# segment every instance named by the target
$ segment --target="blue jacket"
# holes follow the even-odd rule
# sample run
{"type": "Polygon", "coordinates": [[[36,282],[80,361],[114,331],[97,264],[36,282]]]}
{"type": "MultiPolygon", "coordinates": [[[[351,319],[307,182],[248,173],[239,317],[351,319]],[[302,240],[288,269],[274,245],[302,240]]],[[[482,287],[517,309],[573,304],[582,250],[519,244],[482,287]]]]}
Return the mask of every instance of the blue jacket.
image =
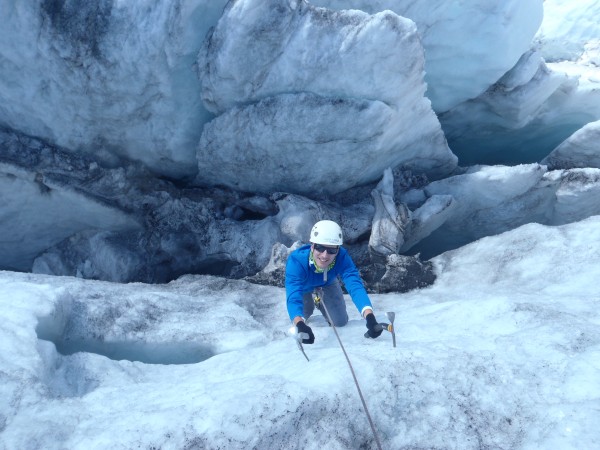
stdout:
{"type": "Polygon", "coordinates": [[[292,321],[295,316],[303,316],[303,295],[312,291],[316,288],[332,284],[338,276],[341,278],[356,307],[361,313],[366,307],[373,308],[357,268],[346,250],[341,246],[336,258],[334,266],[328,270],[326,283],[324,279],[324,273],[315,271],[314,267],[309,264],[310,250],[311,245],[304,245],[291,253],[287,259],[285,281],[288,313],[292,321]]]}

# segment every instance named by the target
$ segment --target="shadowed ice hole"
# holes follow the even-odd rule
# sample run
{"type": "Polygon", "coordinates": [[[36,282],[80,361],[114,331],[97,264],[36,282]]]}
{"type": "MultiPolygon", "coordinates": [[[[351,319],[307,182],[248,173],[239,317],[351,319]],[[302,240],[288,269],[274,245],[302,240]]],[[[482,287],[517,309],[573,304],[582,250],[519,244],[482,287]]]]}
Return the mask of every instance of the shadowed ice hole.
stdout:
{"type": "Polygon", "coordinates": [[[212,350],[197,344],[184,342],[174,343],[123,342],[111,342],[88,340],[71,340],[65,337],[45,338],[42,332],[37,334],[40,339],[52,342],[60,355],[67,356],[80,352],[93,353],[118,361],[123,360],[136,361],[148,364],[191,364],[201,362],[215,355],[212,350]]]}
{"type": "Polygon", "coordinates": [[[41,340],[52,342],[60,355],[67,356],[81,352],[101,355],[113,360],[124,360],[135,361],[150,364],[191,364],[201,362],[217,354],[212,347],[202,343],[190,341],[170,342],[151,342],[152,337],[148,336],[146,340],[108,339],[102,336],[98,337],[98,333],[88,330],[84,324],[90,321],[88,317],[83,317],[73,311],[79,308],[72,308],[72,301],[67,299],[57,304],[56,308],[50,315],[39,318],[36,329],[37,337],[41,340]]]}

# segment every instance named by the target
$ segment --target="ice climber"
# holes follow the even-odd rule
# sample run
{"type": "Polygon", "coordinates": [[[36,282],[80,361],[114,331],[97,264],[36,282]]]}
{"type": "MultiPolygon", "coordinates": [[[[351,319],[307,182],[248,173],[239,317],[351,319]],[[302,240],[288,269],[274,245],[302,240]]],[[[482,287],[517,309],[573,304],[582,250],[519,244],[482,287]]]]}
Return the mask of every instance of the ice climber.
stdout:
{"type": "Polygon", "coordinates": [[[341,327],[347,324],[348,316],[340,282],[341,280],[358,310],[366,320],[367,336],[377,338],[382,332],[373,313],[373,308],[357,268],[347,251],[342,247],[343,237],[341,228],[335,221],[323,220],[315,223],[310,233],[310,243],[299,248],[289,255],[286,266],[285,281],[288,313],[298,332],[306,334],[302,342],[306,344],[314,344],[314,335],[312,330],[306,323],[316,306],[330,324],[341,327]]]}

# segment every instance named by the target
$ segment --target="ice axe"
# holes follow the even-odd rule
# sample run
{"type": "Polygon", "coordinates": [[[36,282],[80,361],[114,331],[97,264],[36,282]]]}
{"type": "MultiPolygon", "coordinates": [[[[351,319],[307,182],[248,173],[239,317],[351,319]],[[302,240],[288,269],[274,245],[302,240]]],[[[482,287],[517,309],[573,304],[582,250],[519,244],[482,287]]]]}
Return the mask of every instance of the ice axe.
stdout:
{"type": "Polygon", "coordinates": [[[304,339],[308,339],[310,337],[305,333],[298,333],[296,327],[294,326],[290,328],[289,332],[292,337],[296,342],[299,349],[302,353],[308,362],[309,361],[310,361],[304,350],[302,343],[303,338],[304,339]]]}
{"type": "MultiPolygon", "coordinates": [[[[395,332],[393,324],[395,319],[395,312],[386,312],[386,316],[390,323],[391,324],[385,323],[378,323],[375,327],[375,331],[381,331],[386,330],[391,332],[393,341],[393,347],[396,348],[396,343],[395,332]]],[[[367,338],[369,338],[368,331],[363,335],[367,338]]]]}
{"type": "Polygon", "coordinates": [[[396,345],[396,339],[394,326],[395,314],[394,312],[386,312],[386,316],[390,323],[390,324],[387,330],[391,332],[393,341],[393,346],[395,349],[396,345]]]}

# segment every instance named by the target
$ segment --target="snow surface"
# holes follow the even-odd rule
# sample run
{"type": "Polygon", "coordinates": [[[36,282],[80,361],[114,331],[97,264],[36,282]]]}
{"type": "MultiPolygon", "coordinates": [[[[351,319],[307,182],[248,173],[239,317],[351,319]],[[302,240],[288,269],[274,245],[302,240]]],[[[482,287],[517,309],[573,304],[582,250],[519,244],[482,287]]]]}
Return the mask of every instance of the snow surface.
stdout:
{"type": "MultiPolygon", "coordinates": [[[[376,445],[347,364],[333,332],[320,316],[310,320],[316,335],[316,344],[304,346],[310,361],[306,361],[289,335],[284,290],[206,276],[185,276],[167,285],[121,284],[0,271],[0,449],[35,449],[228,448],[375,449],[376,445]]],[[[385,311],[396,312],[397,348],[393,348],[389,332],[375,340],[364,339],[365,324],[348,300],[351,321],[338,330],[354,369],[383,448],[510,449],[592,449],[600,447],[600,384],[600,301],[595,284],[600,274],[600,216],[558,227],[529,224],[498,236],[486,238],[434,259],[438,276],[434,286],[404,294],[372,295],[378,320],[385,321],[385,311]]]]}
{"type": "MultiPolygon", "coordinates": [[[[365,76],[345,77],[344,98],[393,104],[405,112],[430,100],[439,113],[444,135],[432,120],[428,137],[446,150],[445,137],[463,164],[482,163],[486,152],[503,155],[494,161],[532,162],[512,167],[474,165],[441,180],[410,187],[400,200],[414,209],[406,248],[444,235],[436,247],[478,240],[432,259],[438,278],[432,286],[402,294],[372,295],[377,318],[384,322],[386,310],[396,312],[397,348],[386,331],[377,341],[364,339],[364,321],[349,301],[350,324],[339,330],[384,449],[600,449],[600,297],[596,291],[600,272],[600,171],[596,168],[600,91],[597,2],[553,0],[450,2],[354,1],[358,9],[390,9],[406,19],[380,14],[406,26],[424,45],[406,53],[415,82],[401,87],[418,94],[414,104],[401,104],[393,69],[383,79],[361,67],[378,84],[364,86],[365,76]],[[556,147],[547,161],[562,170],[550,170],[537,163],[556,147]]],[[[120,159],[139,161],[156,172],[185,180],[204,168],[197,152],[204,126],[213,116],[201,102],[202,72],[198,57],[205,35],[220,17],[226,0],[88,2],[76,9],[72,2],[0,0],[0,126],[21,145],[0,148],[0,248],[5,267],[27,267],[36,253],[48,248],[35,267],[72,265],[81,276],[165,269],[179,273],[208,255],[256,261],[270,253],[272,239],[296,240],[321,213],[334,214],[351,227],[353,241],[368,233],[374,208],[362,196],[341,205],[278,193],[280,212],[261,220],[233,221],[238,203],[233,194],[219,221],[198,213],[215,206],[195,191],[179,196],[175,186],[144,176],[120,159]],[[92,154],[97,163],[60,165],[47,144],[63,146],[65,151],[92,154]],[[136,229],[154,215],[154,228],[136,229]],[[35,166],[41,153],[50,165],[35,166]]],[[[214,277],[186,275],[168,284],[124,284],[3,271],[0,282],[0,450],[42,449],[375,449],[375,441],[351,375],[334,334],[320,316],[310,319],[317,339],[303,357],[289,332],[283,289],[214,277]]],[[[295,74],[304,80],[284,95],[320,95],[304,88],[328,86],[316,68],[295,74]]],[[[295,49],[310,41],[322,51],[304,55],[319,60],[335,39],[353,36],[361,27],[336,35],[326,26],[323,40],[297,40],[295,49]]],[[[371,39],[384,39],[372,50],[386,52],[383,22],[371,19],[371,39]]],[[[281,165],[303,162],[308,174],[312,163],[294,151],[279,156],[281,165]]],[[[267,81],[296,72],[291,53],[267,81]]],[[[221,143],[241,129],[222,127],[221,143]]],[[[306,175],[306,193],[321,183],[306,175]]],[[[333,15],[327,17],[366,17],[363,13],[333,15]]],[[[253,169],[236,175],[246,183],[253,169]]],[[[270,207],[264,196],[252,200],[270,207]]],[[[416,136],[424,129],[408,125],[416,136]]]]}

